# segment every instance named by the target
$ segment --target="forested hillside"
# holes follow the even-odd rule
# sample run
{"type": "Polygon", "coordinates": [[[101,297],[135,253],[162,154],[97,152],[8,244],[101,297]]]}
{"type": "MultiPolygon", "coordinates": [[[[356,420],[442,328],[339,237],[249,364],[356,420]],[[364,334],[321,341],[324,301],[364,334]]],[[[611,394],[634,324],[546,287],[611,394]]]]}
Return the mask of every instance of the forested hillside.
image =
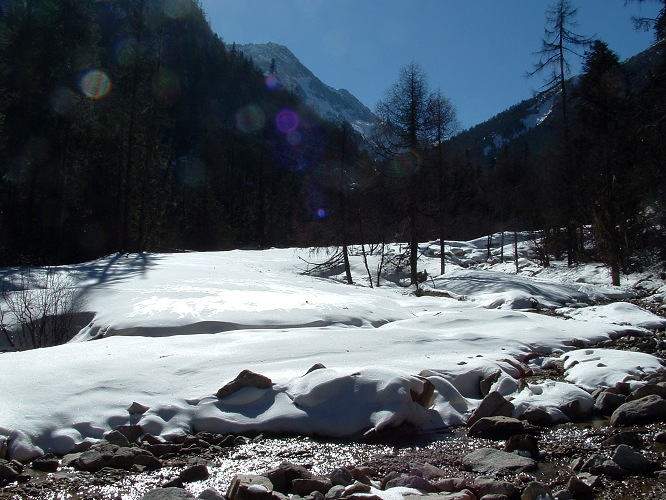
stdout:
{"type": "MultiPolygon", "coordinates": [[[[382,122],[375,134],[362,139],[349,124],[325,122],[271,75],[262,74],[251,60],[212,32],[197,0],[2,0],[0,10],[0,265],[75,262],[114,252],[204,250],[246,247],[338,245],[398,241],[437,239],[464,239],[498,231],[528,230],[544,231],[535,244],[547,265],[549,256],[567,254],[572,261],[598,257],[616,270],[630,267],[637,252],[657,254],[665,247],[666,60],[662,23],[655,20],[656,46],[623,65],[602,41],[586,44],[583,74],[456,137],[454,106],[438,90],[421,103],[423,129],[413,129],[409,105],[399,117],[403,94],[384,102],[382,122]],[[566,87],[568,105],[561,107],[561,94],[566,87]]],[[[413,82],[427,90],[427,83],[415,65],[413,82]]],[[[408,91],[401,81],[394,87],[390,91],[408,91]]],[[[410,262],[413,281],[416,275],[416,261],[410,262]]]]}
{"type": "Polygon", "coordinates": [[[77,261],[115,251],[229,248],[248,245],[257,247],[315,242],[315,236],[309,236],[328,210],[314,172],[334,160],[341,145],[334,138],[341,131],[321,121],[288,92],[267,86],[263,76],[246,57],[214,35],[196,1],[130,0],[104,1],[84,0],[10,0],[0,4],[0,224],[2,228],[1,263],[77,261]]]}

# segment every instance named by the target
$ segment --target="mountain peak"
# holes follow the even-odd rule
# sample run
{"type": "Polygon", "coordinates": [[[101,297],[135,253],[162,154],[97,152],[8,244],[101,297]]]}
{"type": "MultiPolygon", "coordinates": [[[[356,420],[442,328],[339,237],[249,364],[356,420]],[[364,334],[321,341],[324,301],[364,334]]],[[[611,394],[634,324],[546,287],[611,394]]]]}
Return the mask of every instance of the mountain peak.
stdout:
{"type": "Polygon", "coordinates": [[[270,42],[263,44],[249,44],[237,46],[238,50],[253,61],[256,66],[267,75],[270,71],[271,63],[275,62],[276,74],[283,87],[295,93],[322,118],[334,122],[347,121],[360,133],[366,135],[371,127],[375,120],[374,114],[355,97],[344,89],[335,89],[325,84],[306,67],[300,61],[286,46],[270,42]]]}

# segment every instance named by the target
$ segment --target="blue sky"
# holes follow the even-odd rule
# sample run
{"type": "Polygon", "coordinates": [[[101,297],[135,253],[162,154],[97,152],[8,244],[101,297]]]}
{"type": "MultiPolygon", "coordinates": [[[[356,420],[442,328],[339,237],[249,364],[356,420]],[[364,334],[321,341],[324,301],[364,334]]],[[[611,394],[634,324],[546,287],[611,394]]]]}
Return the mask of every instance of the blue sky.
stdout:
{"type": "MultiPolygon", "coordinates": [[[[426,72],[431,89],[439,88],[452,100],[464,129],[477,124],[532,95],[542,84],[542,78],[526,79],[523,75],[535,65],[543,36],[547,8],[554,1],[534,0],[200,0],[213,29],[227,43],[258,43],[275,42],[286,46],[323,82],[335,88],[346,88],[373,111],[378,100],[384,97],[386,89],[397,80],[400,69],[411,62],[418,62],[426,72]]],[[[631,15],[656,16],[659,2],[632,3],[626,6],[624,0],[573,0],[579,11],[577,33],[601,38],[624,60],[648,47],[653,41],[652,33],[636,32],[631,21],[631,15]]],[[[572,60],[575,73],[580,67],[577,61],[572,60]]]]}

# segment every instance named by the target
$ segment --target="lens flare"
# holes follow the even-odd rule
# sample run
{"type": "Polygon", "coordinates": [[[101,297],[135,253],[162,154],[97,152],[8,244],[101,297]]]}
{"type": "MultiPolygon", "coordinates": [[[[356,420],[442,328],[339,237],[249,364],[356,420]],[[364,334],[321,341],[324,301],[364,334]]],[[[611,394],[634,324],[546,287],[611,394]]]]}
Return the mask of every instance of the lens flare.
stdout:
{"type": "Polygon", "coordinates": [[[300,123],[300,118],[298,114],[294,111],[290,109],[284,109],[276,114],[275,122],[277,127],[281,132],[287,134],[296,131],[300,123]]]}
{"type": "Polygon", "coordinates": [[[91,99],[100,99],[108,95],[111,89],[111,80],[105,72],[95,69],[91,69],[83,75],[79,83],[80,89],[85,96],[91,99]]]}
{"type": "Polygon", "coordinates": [[[293,147],[298,146],[301,142],[302,138],[301,134],[297,131],[294,131],[287,133],[286,138],[288,144],[293,147]]]}
{"type": "Polygon", "coordinates": [[[317,216],[320,218],[325,218],[327,215],[327,213],[325,209],[321,208],[319,208],[317,212],[317,216]]]}
{"type": "Polygon", "coordinates": [[[280,85],[280,81],[279,79],[276,75],[272,74],[266,77],[265,80],[266,87],[272,90],[277,89],[280,85]]]}
{"type": "Polygon", "coordinates": [[[265,116],[261,108],[255,104],[251,104],[240,109],[235,116],[235,121],[236,127],[240,132],[247,133],[255,132],[261,130],[265,124],[265,116]]]}

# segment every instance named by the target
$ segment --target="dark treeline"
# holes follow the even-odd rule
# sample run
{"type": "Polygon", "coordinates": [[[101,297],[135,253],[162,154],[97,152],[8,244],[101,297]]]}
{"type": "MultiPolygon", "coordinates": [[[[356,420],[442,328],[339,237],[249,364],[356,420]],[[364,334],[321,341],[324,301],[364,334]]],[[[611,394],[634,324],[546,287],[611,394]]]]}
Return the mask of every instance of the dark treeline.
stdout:
{"type": "MultiPolygon", "coordinates": [[[[439,92],[423,93],[424,102],[403,102],[399,92],[420,87],[418,65],[403,75],[384,105],[382,126],[391,125],[374,138],[374,146],[395,146],[388,154],[379,154],[347,124],[325,123],[289,92],[268,81],[246,57],[212,33],[198,2],[190,0],[0,0],[0,264],[73,262],[115,252],[227,249],[245,247],[341,245],[366,242],[460,239],[506,230],[545,230],[543,259],[573,252],[576,260],[599,256],[615,270],[628,268],[637,250],[664,249],[666,101],[666,52],[659,32],[656,46],[631,64],[620,64],[611,48],[598,41],[588,47],[583,75],[568,84],[568,119],[565,136],[560,109],[554,105],[547,121],[531,130],[520,130],[520,104],[494,120],[450,139],[456,119],[450,104],[439,92]],[[490,148],[473,138],[501,130],[505,138],[490,148]],[[422,105],[423,124],[410,127],[412,104],[422,105]],[[589,227],[597,240],[592,257],[589,227]]],[[[557,88],[541,95],[542,102],[559,99],[557,88]]]]}
{"type": "MultiPolygon", "coordinates": [[[[330,216],[330,166],[340,161],[340,127],[321,121],[289,92],[270,85],[250,61],[211,32],[198,2],[153,0],[3,0],[0,5],[0,251],[2,264],[29,262],[69,262],[117,251],[203,249],[319,243],[325,236],[318,231],[330,216]]],[[[349,162],[359,150],[348,145],[346,155],[349,162]]]]}

